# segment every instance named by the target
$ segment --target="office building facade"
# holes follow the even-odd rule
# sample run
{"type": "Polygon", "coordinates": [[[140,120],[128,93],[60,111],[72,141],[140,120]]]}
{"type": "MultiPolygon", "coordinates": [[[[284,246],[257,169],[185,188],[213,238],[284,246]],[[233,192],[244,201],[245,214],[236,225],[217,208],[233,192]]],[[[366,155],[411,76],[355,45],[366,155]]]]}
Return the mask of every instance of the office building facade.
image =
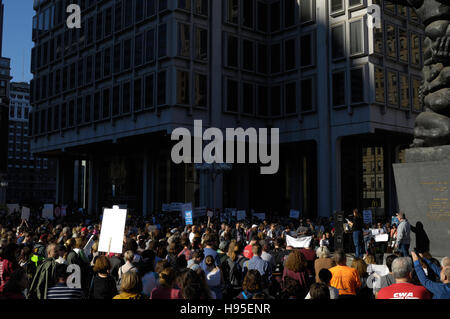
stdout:
{"type": "Polygon", "coordinates": [[[35,1],[32,61],[32,153],[57,159],[57,202],[84,202],[88,212],[99,213],[102,207],[120,203],[145,214],[160,210],[164,202],[192,202],[194,206],[227,207],[286,215],[290,208],[299,209],[304,216],[328,216],[338,209],[371,208],[380,216],[388,215],[396,208],[395,189],[391,164],[401,159],[401,150],[411,142],[415,116],[421,111],[417,93],[422,61],[420,48],[423,34],[414,12],[386,1],[358,0],[297,1],[293,0],[225,0],[218,3],[205,0],[148,0],[78,1],[82,9],[82,25],[80,29],[68,29],[65,24],[65,6],[76,1],[35,1]],[[193,128],[193,120],[203,120],[203,127],[234,128],[280,128],[280,166],[277,175],[261,175],[257,164],[233,164],[233,169],[217,175],[213,184],[210,174],[196,169],[194,164],[174,164],[171,160],[171,132],[178,127],[193,128]],[[381,5],[381,30],[367,27],[367,6],[374,3],[381,5]]]}

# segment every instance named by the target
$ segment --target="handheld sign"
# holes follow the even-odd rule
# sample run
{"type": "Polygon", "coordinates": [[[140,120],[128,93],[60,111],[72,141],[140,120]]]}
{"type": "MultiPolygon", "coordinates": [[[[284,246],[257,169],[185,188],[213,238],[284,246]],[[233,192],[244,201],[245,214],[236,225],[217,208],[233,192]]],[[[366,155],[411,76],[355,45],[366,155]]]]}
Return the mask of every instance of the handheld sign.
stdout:
{"type": "Polygon", "coordinates": [[[207,216],[210,218],[212,218],[214,215],[213,211],[209,210],[207,212],[207,216]]]}
{"type": "Polygon", "coordinates": [[[364,210],[363,213],[363,220],[365,224],[372,224],[372,211],[370,210],[364,210]]]}
{"type": "Polygon", "coordinates": [[[113,206],[112,210],[105,207],[103,215],[100,236],[98,252],[117,253],[122,253],[123,245],[124,232],[127,214],[127,209],[121,209],[117,206],[113,206]]]}
{"type": "Polygon", "coordinates": [[[87,243],[83,249],[84,252],[86,256],[89,256],[91,253],[91,249],[95,242],[94,239],[94,235],[91,235],[91,236],[87,243]]]}
{"type": "Polygon", "coordinates": [[[22,219],[28,221],[30,217],[30,208],[24,207],[22,207],[21,218],[22,219]]]}
{"type": "Polygon", "coordinates": [[[378,242],[387,242],[389,238],[389,235],[387,234],[379,234],[375,236],[375,241],[378,242]]]}
{"type": "Polygon", "coordinates": [[[399,225],[399,221],[397,217],[396,216],[392,216],[391,222],[392,226],[394,224],[399,225]]]}
{"type": "Polygon", "coordinates": [[[184,212],[185,222],[186,225],[191,225],[193,224],[192,211],[190,210],[188,210],[184,212]]]}
{"type": "Polygon", "coordinates": [[[286,245],[295,248],[305,248],[309,247],[312,239],[312,236],[306,236],[298,238],[295,238],[288,235],[286,235],[286,245]]]}
{"type": "Polygon", "coordinates": [[[238,222],[239,221],[245,220],[246,216],[246,211],[244,210],[239,210],[238,212],[237,210],[237,214],[236,218],[238,222]]]}
{"type": "Polygon", "coordinates": [[[14,212],[19,211],[19,204],[7,204],[7,207],[9,211],[9,214],[13,214],[14,212]]]}
{"type": "Polygon", "coordinates": [[[300,214],[300,211],[298,210],[291,209],[290,212],[290,218],[294,218],[295,219],[299,218],[300,214]]]}
{"type": "Polygon", "coordinates": [[[54,211],[53,204],[45,204],[42,211],[42,218],[50,220],[52,220],[54,219],[53,212],[54,211]]]}

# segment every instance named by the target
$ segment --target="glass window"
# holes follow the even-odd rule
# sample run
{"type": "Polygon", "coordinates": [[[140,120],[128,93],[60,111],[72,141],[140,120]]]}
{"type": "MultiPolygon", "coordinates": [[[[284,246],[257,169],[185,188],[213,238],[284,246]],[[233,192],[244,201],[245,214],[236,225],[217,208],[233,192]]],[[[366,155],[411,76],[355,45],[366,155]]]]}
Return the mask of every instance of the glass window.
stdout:
{"type": "Polygon", "coordinates": [[[295,39],[289,39],[291,40],[287,40],[284,42],[285,48],[284,47],[285,60],[285,69],[286,71],[295,69],[296,67],[296,43],[295,39]]]}
{"type": "Polygon", "coordinates": [[[350,55],[363,53],[363,48],[364,50],[363,43],[364,39],[363,38],[363,22],[362,20],[358,20],[356,21],[350,22],[350,55]]]}
{"type": "Polygon", "coordinates": [[[126,39],[123,44],[124,48],[123,67],[124,70],[126,70],[130,69],[131,65],[132,55],[132,40],[130,39],[126,39]]]}
{"type": "Polygon", "coordinates": [[[86,58],[86,84],[90,84],[92,81],[93,63],[93,55],[91,55],[86,58]]]}
{"type": "Polygon", "coordinates": [[[104,77],[111,75],[111,58],[112,52],[111,48],[105,48],[103,58],[104,58],[103,63],[104,63],[103,68],[103,73],[104,77]]]}
{"type": "Polygon", "coordinates": [[[136,0],[135,5],[135,14],[136,22],[137,22],[141,21],[144,17],[144,0],[136,0]]]}
{"type": "Polygon", "coordinates": [[[407,31],[402,29],[399,29],[399,57],[400,61],[402,61],[408,63],[408,38],[407,31]]]}
{"type": "Polygon", "coordinates": [[[54,111],[54,121],[53,119],[54,126],[54,130],[59,130],[60,124],[59,112],[60,112],[61,105],[56,105],[54,111]]]}
{"type": "Polygon", "coordinates": [[[384,7],[385,11],[387,11],[393,13],[395,12],[395,6],[396,6],[393,2],[388,0],[384,0],[383,3],[384,1],[384,7]]]}
{"type": "Polygon", "coordinates": [[[77,116],[76,120],[78,126],[79,125],[82,123],[83,117],[83,102],[82,104],[83,99],[80,97],[78,98],[77,99],[77,109],[76,114],[77,112],[77,116]]]}
{"type": "Polygon", "coordinates": [[[376,89],[375,93],[376,97],[375,98],[376,102],[383,103],[384,105],[385,101],[385,89],[384,72],[382,68],[375,67],[375,89],[376,89]]]}
{"type": "Polygon", "coordinates": [[[267,87],[263,86],[258,86],[257,90],[258,100],[257,109],[258,107],[258,114],[262,116],[266,116],[269,114],[268,113],[269,91],[267,87]]]}
{"type": "Polygon", "coordinates": [[[295,25],[296,14],[297,8],[297,0],[284,0],[284,27],[287,28],[291,27],[291,26],[295,25]]]}
{"type": "Polygon", "coordinates": [[[281,58],[280,53],[281,47],[279,43],[275,44],[274,43],[271,47],[271,74],[278,73],[281,71],[280,66],[281,62],[281,58]]]}
{"type": "Polygon", "coordinates": [[[268,28],[268,4],[258,1],[257,4],[257,12],[258,10],[257,17],[257,26],[258,30],[263,32],[267,32],[268,28]]]}
{"type": "Polygon", "coordinates": [[[387,88],[388,94],[388,104],[392,106],[397,107],[398,105],[398,89],[397,76],[397,72],[392,71],[388,71],[387,73],[388,81],[388,90],[387,88]]]}
{"type": "Polygon", "coordinates": [[[129,26],[133,23],[133,0],[124,0],[124,28],[128,27],[129,26]]]}
{"type": "Polygon", "coordinates": [[[333,27],[332,28],[332,55],[333,59],[337,59],[344,58],[345,56],[345,28],[344,24],[343,24],[333,27]]]}
{"type": "Polygon", "coordinates": [[[331,13],[334,13],[345,10],[344,9],[344,5],[343,0],[331,0],[331,13]]]}
{"type": "Polygon", "coordinates": [[[415,33],[411,33],[411,38],[410,42],[411,50],[411,64],[416,66],[420,66],[420,37],[419,35],[415,33]]]}
{"type": "Polygon", "coordinates": [[[177,74],[177,104],[189,105],[190,103],[190,96],[189,91],[190,93],[189,84],[189,73],[184,71],[179,71],[178,69],[177,74]]]}
{"type": "Polygon", "coordinates": [[[356,69],[352,69],[351,72],[351,102],[354,103],[359,103],[364,102],[364,69],[362,68],[358,68],[356,69]]]}
{"type": "Polygon", "coordinates": [[[384,43],[383,36],[383,28],[381,24],[381,28],[373,28],[374,46],[374,52],[379,54],[383,54],[384,43]]]}
{"type": "Polygon", "coordinates": [[[125,82],[123,85],[122,90],[123,88],[122,95],[122,113],[126,114],[130,113],[131,109],[131,82],[125,82]]]}
{"type": "Polygon", "coordinates": [[[267,72],[268,54],[268,50],[267,45],[259,43],[258,44],[258,53],[257,57],[258,61],[258,72],[264,74],[268,73],[267,72]]]}
{"type": "Polygon", "coordinates": [[[275,32],[280,30],[281,26],[280,15],[281,14],[280,1],[278,1],[271,4],[270,5],[271,26],[271,32],[275,32]]]}
{"type": "Polygon", "coordinates": [[[120,42],[114,45],[114,73],[116,73],[120,72],[121,66],[121,44],[120,42]]]}
{"type": "Polygon", "coordinates": [[[134,65],[137,66],[141,65],[143,62],[143,34],[139,34],[135,36],[135,41],[134,60],[134,65]]]}
{"type": "Polygon", "coordinates": [[[115,116],[119,115],[120,113],[120,102],[121,104],[120,95],[120,85],[117,85],[113,87],[113,92],[112,111],[112,115],[115,116]]]}
{"type": "Polygon", "coordinates": [[[333,102],[333,106],[337,107],[338,106],[344,106],[346,103],[345,97],[346,93],[346,82],[345,71],[340,71],[342,72],[337,72],[333,73],[332,80],[333,96],[332,94],[333,102]]]}
{"type": "Polygon", "coordinates": [[[362,0],[349,0],[349,7],[357,6],[358,5],[362,4],[362,0]]]}
{"type": "Polygon", "coordinates": [[[159,58],[163,57],[167,55],[167,25],[165,24],[160,24],[158,28],[158,56],[159,58]]]}
{"type": "Polygon", "coordinates": [[[421,84],[421,80],[417,78],[412,78],[413,104],[413,110],[417,112],[421,112],[422,110],[422,108],[419,95],[419,91],[421,84]]]}
{"type": "Polygon", "coordinates": [[[77,71],[77,77],[78,85],[79,87],[83,85],[84,83],[84,61],[83,59],[79,59],[77,65],[78,70],[77,71]]]}
{"type": "Polygon", "coordinates": [[[179,45],[178,44],[179,51],[179,55],[186,57],[190,57],[190,25],[179,23],[179,37],[178,41],[179,45]]]}
{"type": "Polygon", "coordinates": [[[300,19],[301,23],[304,23],[314,21],[315,17],[315,13],[314,11],[316,6],[315,3],[316,0],[304,0],[300,1],[300,19]]]}
{"type": "Polygon", "coordinates": [[[234,24],[238,24],[239,8],[239,1],[237,0],[228,0],[228,10],[227,14],[228,22],[234,24]]]}
{"type": "Polygon", "coordinates": [[[275,85],[277,86],[272,87],[271,92],[271,115],[273,116],[277,116],[281,115],[281,86],[279,85],[275,85]]]}
{"type": "Polygon", "coordinates": [[[155,15],[156,13],[156,0],[146,0],[146,17],[151,17],[155,15]]]}
{"type": "Polygon", "coordinates": [[[388,57],[395,59],[397,58],[397,44],[395,28],[392,24],[387,24],[386,29],[387,43],[387,53],[388,57]]]}
{"type": "Polygon", "coordinates": [[[237,112],[238,110],[238,99],[239,93],[238,86],[238,82],[230,79],[228,79],[227,82],[227,105],[226,110],[232,112],[237,112]]]}
{"type": "Polygon", "coordinates": [[[147,30],[146,33],[145,47],[146,61],[147,63],[155,60],[155,30],[153,29],[149,30],[147,30]]]}
{"type": "Polygon", "coordinates": [[[196,31],[196,59],[203,60],[207,60],[208,58],[208,46],[207,48],[208,42],[208,31],[205,29],[197,28],[196,31]]]}
{"type": "Polygon", "coordinates": [[[403,109],[409,109],[409,83],[408,76],[405,74],[400,74],[400,107],[403,109]]]}
{"type": "Polygon", "coordinates": [[[227,47],[227,65],[230,67],[238,67],[238,38],[230,35],[228,36],[227,47]]]}
{"type": "Polygon", "coordinates": [[[133,95],[134,111],[140,111],[142,108],[142,81],[140,78],[134,80],[133,91],[133,95]]]}
{"type": "Polygon", "coordinates": [[[253,62],[254,61],[253,42],[248,40],[243,40],[242,51],[243,49],[243,69],[251,71],[253,71],[254,67],[253,62]]]}
{"type": "Polygon", "coordinates": [[[114,25],[114,29],[116,33],[122,29],[122,0],[116,0],[115,7],[115,12],[114,25]]]}
{"type": "Polygon", "coordinates": [[[97,91],[94,95],[93,113],[93,119],[94,121],[98,121],[100,118],[101,99],[101,92],[99,91],[97,91]]]}
{"type": "Polygon", "coordinates": [[[285,110],[286,114],[289,114],[296,113],[297,109],[297,95],[296,97],[297,91],[297,83],[295,82],[290,82],[292,83],[287,83],[285,87],[285,110]]]}
{"type": "Polygon", "coordinates": [[[102,71],[102,52],[100,51],[95,54],[95,80],[97,80],[101,79],[102,71]]]}
{"type": "Polygon", "coordinates": [[[313,53],[312,49],[313,47],[313,43],[312,45],[313,39],[312,34],[308,34],[301,36],[300,41],[301,55],[300,53],[301,62],[301,66],[304,67],[313,65],[313,53]]]}
{"type": "Polygon", "coordinates": [[[74,118],[75,114],[75,100],[71,100],[68,104],[69,104],[68,109],[68,127],[73,127],[75,124],[74,118]]]}
{"type": "Polygon", "coordinates": [[[159,7],[158,5],[159,12],[166,10],[168,6],[167,4],[167,0],[159,0],[159,7]]]}
{"type": "Polygon", "coordinates": [[[178,0],[178,8],[190,11],[191,9],[191,0],[178,0]]]}
{"type": "Polygon", "coordinates": [[[254,110],[254,88],[253,84],[249,83],[243,83],[243,112],[247,114],[253,114],[254,110]]]}
{"type": "Polygon", "coordinates": [[[91,112],[92,104],[91,106],[92,101],[92,97],[89,93],[85,98],[85,104],[84,117],[84,121],[85,123],[89,123],[91,120],[91,112]]]}
{"type": "Polygon", "coordinates": [[[210,0],[195,0],[196,2],[196,13],[201,15],[208,16],[208,1],[210,0]]]}
{"type": "Polygon", "coordinates": [[[103,23],[103,13],[104,12],[100,11],[97,13],[96,20],[96,41],[98,41],[102,39],[103,23]]]}
{"type": "Polygon", "coordinates": [[[194,79],[195,77],[195,85],[194,89],[195,99],[195,106],[202,107],[206,107],[207,105],[207,79],[206,75],[200,74],[195,74],[194,79]]]}
{"type": "MultiPolygon", "coordinates": [[[[110,95],[111,97],[110,89],[108,88],[103,91],[103,104],[102,111],[103,119],[109,118],[110,116],[111,100],[110,95]]],[[[118,88],[117,89],[118,91],[118,88]]]]}
{"type": "Polygon", "coordinates": [[[154,78],[153,74],[150,74],[145,77],[145,88],[144,92],[145,96],[145,103],[144,108],[149,109],[154,107],[154,78]]]}
{"type": "Polygon", "coordinates": [[[253,28],[254,20],[254,0],[244,0],[246,1],[242,1],[243,8],[243,17],[242,15],[243,20],[242,22],[243,26],[250,28],[253,28]]]}
{"type": "Polygon", "coordinates": [[[158,105],[162,105],[166,104],[166,71],[161,71],[158,73],[157,86],[157,101],[158,105]]]}
{"type": "Polygon", "coordinates": [[[301,108],[302,112],[306,112],[314,110],[315,96],[315,91],[314,78],[307,78],[309,79],[305,79],[301,80],[301,86],[300,90],[301,94],[301,108]]]}

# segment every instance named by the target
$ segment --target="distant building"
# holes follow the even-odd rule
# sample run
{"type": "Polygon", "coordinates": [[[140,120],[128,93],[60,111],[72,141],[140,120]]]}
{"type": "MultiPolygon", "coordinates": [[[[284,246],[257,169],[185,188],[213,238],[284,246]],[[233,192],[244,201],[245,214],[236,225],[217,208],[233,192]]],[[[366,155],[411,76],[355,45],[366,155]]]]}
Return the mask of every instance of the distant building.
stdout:
{"type": "Polygon", "coordinates": [[[29,83],[23,83],[11,82],[10,87],[9,123],[8,158],[8,183],[6,199],[10,203],[36,204],[43,203],[53,203],[55,199],[56,177],[56,170],[55,161],[44,158],[34,157],[30,151],[29,116],[31,107],[29,99],[29,83]]]}
{"type": "Polygon", "coordinates": [[[197,0],[117,0],[113,1],[82,1],[82,28],[69,30],[65,23],[64,1],[35,1],[36,15],[33,20],[32,81],[32,152],[58,160],[57,201],[84,203],[90,213],[100,213],[102,207],[113,203],[122,204],[145,214],[160,210],[165,202],[192,202],[194,206],[234,208],[287,215],[290,208],[301,210],[303,216],[331,216],[335,210],[373,209],[376,216],[387,216],[397,209],[392,164],[399,161],[401,152],[411,142],[415,117],[421,111],[418,94],[421,76],[423,31],[413,10],[386,1],[364,0],[223,0],[219,1],[197,0]],[[280,168],[277,174],[270,176],[259,175],[259,165],[233,164],[233,169],[216,177],[214,189],[209,175],[196,169],[195,164],[175,165],[170,158],[172,144],[170,134],[177,126],[192,129],[194,119],[201,119],[205,128],[276,127],[280,129],[280,168]],[[380,4],[382,11],[380,30],[367,27],[367,5],[380,4]]]}

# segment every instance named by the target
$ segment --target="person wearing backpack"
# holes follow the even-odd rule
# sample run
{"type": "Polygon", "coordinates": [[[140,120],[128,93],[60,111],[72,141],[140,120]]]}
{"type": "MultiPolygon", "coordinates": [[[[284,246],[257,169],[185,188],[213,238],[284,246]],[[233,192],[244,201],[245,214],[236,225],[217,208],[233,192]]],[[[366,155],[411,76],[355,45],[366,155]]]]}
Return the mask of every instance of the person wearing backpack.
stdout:
{"type": "Polygon", "coordinates": [[[241,255],[241,247],[240,243],[233,239],[230,243],[228,248],[227,257],[222,263],[221,267],[223,271],[224,281],[226,285],[224,295],[224,299],[231,299],[237,296],[241,291],[242,284],[243,280],[243,264],[247,259],[241,255]]]}

